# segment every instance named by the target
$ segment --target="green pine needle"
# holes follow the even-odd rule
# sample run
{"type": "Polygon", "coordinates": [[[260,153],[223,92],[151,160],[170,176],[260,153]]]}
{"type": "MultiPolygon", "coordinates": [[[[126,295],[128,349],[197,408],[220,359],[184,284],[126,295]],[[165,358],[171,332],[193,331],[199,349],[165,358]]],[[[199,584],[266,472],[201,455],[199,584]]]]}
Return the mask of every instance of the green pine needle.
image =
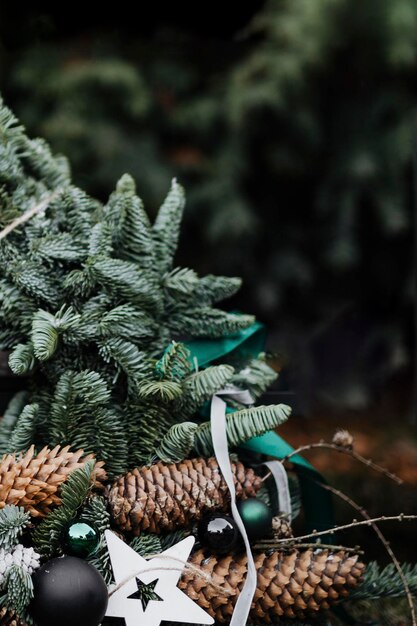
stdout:
{"type": "Polygon", "coordinates": [[[30,522],[30,515],[25,511],[23,507],[19,507],[12,505],[7,505],[2,509],[0,511],[0,545],[2,549],[8,551],[17,545],[19,537],[30,522]]]}
{"type": "Polygon", "coordinates": [[[62,553],[61,540],[63,531],[66,525],[76,516],[77,512],[85,501],[90,491],[93,480],[95,461],[92,460],[85,463],[84,467],[78,468],[71,473],[66,482],[62,484],[61,496],[62,502],[60,506],[52,511],[41,523],[36,529],[33,536],[34,544],[39,553],[46,558],[51,558],[62,553]]]}
{"type": "MultiPolygon", "coordinates": [[[[275,429],[287,420],[292,410],[286,405],[280,404],[254,407],[230,413],[226,417],[227,438],[229,447],[234,448],[254,437],[261,435],[266,432],[275,429]]],[[[208,421],[198,427],[195,433],[195,440],[194,447],[197,454],[203,456],[210,456],[214,453],[211,432],[211,426],[208,421]]]]}

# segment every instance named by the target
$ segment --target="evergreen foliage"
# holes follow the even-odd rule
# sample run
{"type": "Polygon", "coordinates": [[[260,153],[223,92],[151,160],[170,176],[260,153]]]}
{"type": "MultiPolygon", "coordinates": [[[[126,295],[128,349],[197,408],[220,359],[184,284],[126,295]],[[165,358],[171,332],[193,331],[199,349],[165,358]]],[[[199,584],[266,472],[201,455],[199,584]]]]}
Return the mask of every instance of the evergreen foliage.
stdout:
{"type": "MultiPolygon", "coordinates": [[[[253,316],[229,313],[213,307],[216,302],[233,294],[240,285],[239,279],[210,276],[200,278],[191,269],[175,267],[174,256],[177,248],[185,200],[183,188],[174,180],[153,224],[148,217],[130,176],[123,175],[107,204],[103,206],[72,185],[63,161],[52,156],[44,143],[39,157],[39,143],[28,140],[12,114],[3,106],[3,148],[8,150],[9,166],[4,176],[2,206],[20,206],[20,213],[50,190],[55,194],[47,208],[0,243],[0,266],[4,276],[0,288],[1,349],[11,349],[10,368],[18,375],[29,374],[35,383],[24,407],[14,399],[0,428],[0,445],[3,451],[25,450],[30,445],[71,445],[93,453],[105,462],[110,476],[119,475],[136,464],[147,462],[156,447],[163,458],[168,458],[173,436],[180,447],[170,453],[172,458],[183,458],[192,448],[189,428],[177,427],[184,421],[188,421],[213,394],[233,380],[234,368],[223,363],[194,373],[188,351],[176,338],[221,337],[247,327],[254,322],[253,316]]],[[[237,417],[234,428],[240,430],[239,442],[280,423],[268,408],[269,419],[260,420],[257,408],[256,425],[237,417]]],[[[275,374],[265,365],[254,364],[246,369],[263,390],[275,374]]],[[[241,373],[239,380],[245,386],[246,380],[241,373]]],[[[254,418],[255,408],[248,411],[254,418]]]]}
{"type": "Polygon", "coordinates": [[[30,517],[22,507],[18,507],[11,505],[6,505],[0,512],[0,547],[5,550],[10,550],[17,544],[20,536],[24,530],[29,525],[30,517]]]}
{"type": "MultiPolygon", "coordinates": [[[[398,572],[393,563],[391,563],[382,569],[378,563],[374,561],[367,565],[366,571],[363,583],[351,593],[350,601],[360,601],[365,600],[369,601],[387,598],[404,597],[404,587],[398,572]]],[[[403,564],[402,569],[413,597],[417,597],[417,564],[403,564]]]]}
{"type": "MultiPolygon", "coordinates": [[[[211,16],[204,34],[182,23],[180,10],[175,28],[161,28],[155,38],[144,36],[119,36],[95,25],[64,41],[45,41],[42,30],[3,63],[3,85],[30,131],[47,137],[57,151],[70,155],[77,183],[97,197],[106,198],[119,175],[129,170],[138,182],[145,202],[153,216],[171,177],[179,176],[186,184],[190,207],[188,230],[190,234],[185,263],[230,272],[246,273],[245,301],[279,334],[283,348],[304,363],[305,384],[330,388],[337,403],[359,403],[366,390],[357,386],[374,385],[405,362],[409,353],[405,320],[410,308],[413,225],[410,177],[416,100],[417,12],[415,0],[363,0],[353,12],[350,0],[271,0],[253,5],[253,18],[246,28],[224,38],[223,25],[209,5],[201,10],[211,16]],[[325,376],[317,354],[306,354],[311,338],[324,337],[327,358],[325,376]],[[349,333],[348,348],[334,350],[333,332],[349,333]],[[344,389],[334,389],[345,375],[344,389]],[[358,337],[353,347],[351,335],[358,337]]],[[[193,273],[179,277],[183,288],[192,288],[193,273]]],[[[10,217],[17,209],[8,201],[4,209],[10,217]]],[[[166,285],[177,283],[168,271],[166,285]]]]}
{"type": "Polygon", "coordinates": [[[93,477],[95,461],[88,461],[84,467],[74,470],[67,481],[62,485],[62,504],[48,515],[37,527],[33,536],[34,544],[41,554],[46,558],[62,554],[62,536],[65,525],[74,519],[78,511],[85,501],[90,490],[93,477]]]}

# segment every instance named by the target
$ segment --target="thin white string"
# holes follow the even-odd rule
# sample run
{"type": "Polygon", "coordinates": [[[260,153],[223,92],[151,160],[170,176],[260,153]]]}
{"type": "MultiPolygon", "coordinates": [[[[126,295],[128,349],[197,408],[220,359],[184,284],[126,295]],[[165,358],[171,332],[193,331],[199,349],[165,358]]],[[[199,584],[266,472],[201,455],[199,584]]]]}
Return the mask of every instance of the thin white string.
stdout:
{"type": "Polygon", "coordinates": [[[110,588],[108,595],[110,597],[121,588],[134,578],[138,577],[142,574],[154,571],[181,571],[186,570],[205,580],[220,593],[227,595],[232,595],[229,591],[216,583],[211,576],[199,568],[199,567],[181,559],[170,555],[166,555],[162,554],[150,555],[149,559],[157,558],[158,559],[178,562],[180,565],[169,567],[162,567],[159,565],[155,565],[154,567],[136,571],[135,573],[131,574],[125,578],[116,585],[110,588]]]}

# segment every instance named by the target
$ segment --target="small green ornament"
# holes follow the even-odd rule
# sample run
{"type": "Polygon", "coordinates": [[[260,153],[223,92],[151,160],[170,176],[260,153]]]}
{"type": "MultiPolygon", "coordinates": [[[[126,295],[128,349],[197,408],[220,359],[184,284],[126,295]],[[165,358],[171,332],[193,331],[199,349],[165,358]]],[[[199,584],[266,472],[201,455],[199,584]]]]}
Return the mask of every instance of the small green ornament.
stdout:
{"type": "Polygon", "coordinates": [[[97,529],[89,522],[80,519],[71,522],[66,528],[63,535],[63,546],[65,554],[81,558],[85,558],[91,554],[98,546],[100,539],[100,535],[97,529]]]}
{"type": "Polygon", "coordinates": [[[253,540],[268,536],[271,532],[273,515],[269,507],[263,502],[255,498],[248,498],[237,503],[237,506],[249,538],[253,540]]]}

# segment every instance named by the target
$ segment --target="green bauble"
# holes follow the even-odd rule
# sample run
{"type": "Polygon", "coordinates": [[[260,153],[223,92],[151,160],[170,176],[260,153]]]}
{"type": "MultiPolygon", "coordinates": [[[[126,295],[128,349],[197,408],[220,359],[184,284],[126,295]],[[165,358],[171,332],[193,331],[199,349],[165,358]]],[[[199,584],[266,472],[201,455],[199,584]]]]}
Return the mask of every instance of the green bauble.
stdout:
{"type": "Polygon", "coordinates": [[[267,536],[271,533],[273,516],[269,507],[262,501],[256,498],[248,498],[237,503],[237,506],[249,538],[253,540],[267,536]]]}
{"type": "Polygon", "coordinates": [[[63,547],[65,554],[81,558],[85,558],[91,554],[98,546],[100,539],[100,535],[97,529],[89,522],[80,519],[71,522],[66,528],[63,535],[63,547]]]}

